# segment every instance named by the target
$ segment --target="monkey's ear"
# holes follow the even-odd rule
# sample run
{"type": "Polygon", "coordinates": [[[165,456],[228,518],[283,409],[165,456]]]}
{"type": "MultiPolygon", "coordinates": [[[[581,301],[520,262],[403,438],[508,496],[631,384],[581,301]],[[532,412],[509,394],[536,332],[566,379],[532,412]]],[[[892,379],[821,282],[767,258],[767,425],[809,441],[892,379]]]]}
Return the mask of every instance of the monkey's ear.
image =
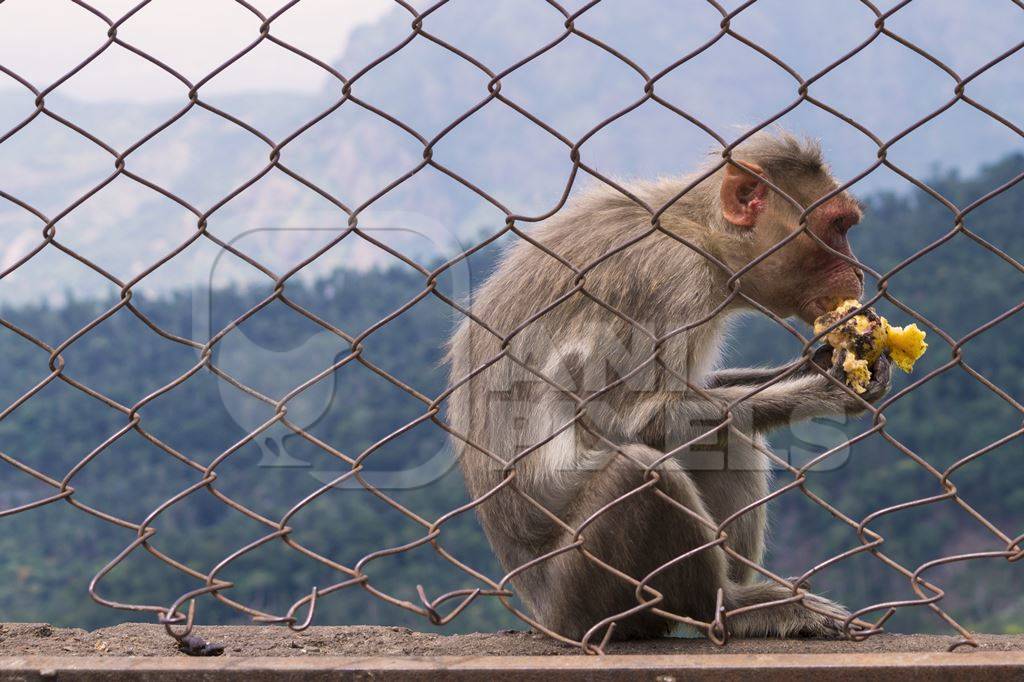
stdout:
{"type": "Polygon", "coordinates": [[[762,168],[754,163],[735,161],[738,166],[732,164],[726,165],[720,191],[720,198],[723,216],[727,221],[735,225],[745,227],[753,227],[764,205],[764,201],[767,187],[762,178],[764,173],[762,168]]]}

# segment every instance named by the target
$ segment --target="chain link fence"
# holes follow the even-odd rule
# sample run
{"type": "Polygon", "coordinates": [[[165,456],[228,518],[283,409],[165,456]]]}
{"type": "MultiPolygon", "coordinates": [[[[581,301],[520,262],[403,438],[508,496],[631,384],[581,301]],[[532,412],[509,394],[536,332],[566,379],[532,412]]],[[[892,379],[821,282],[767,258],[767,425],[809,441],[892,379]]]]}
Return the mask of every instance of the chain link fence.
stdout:
{"type": "MultiPolygon", "coordinates": [[[[48,505],[67,504],[106,523],[132,531],[137,537],[94,576],[87,589],[94,600],[108,607],[153,615],[179,640],[188,636],[195,618],[195,599],[206,595],[258,621],[303,629],[315,621],[318,604],[345,590],[359,590],[435,625],[449,624],[477,600],[495,600],[533,627],[592,652],[602,652],[611,622],[599,623],[579,642],[538,624],[515,602],[512,576],[528,567],[523,565],[505,576],[485,575],[445,550],[445,525],[459,515],[472,514],[488,495],[454,507],[437,518],[424,518],[363,476],[367,460],[381,448],[420,425],[431,424],[452,434],[444,415],[447,396],[472,378],[456,377],[451,390],[428,396],[370,360],[365,350],[374,344],[374,334],[428,296],[441,301],[460,319],[472,315],[468,302],[453,299],[437,285],[440,277],[501,238],[525,240],[575,274],[574,291],[586,291],[587,273],[611,253],[583,266],[570,264],[530,234],[528,227],[555,214],[566,204],[574,184],[587,176],[637,200],[616,181],[588,164],[583,144],[600,131],[644,104],[656,104],[715,139],[720,160],[706,169],[703,180],[731,162],[732,150],[800,105],[810,105],[856,129],[877,147],[877,159],[818,204],[853,186],[880,167],[892,171],[948,208],[948,231],[887,272],[868,269],[868,306],[886,300],[929,331],[933,354],[948,353],[948,360],[871,409],[870,427],[843,446],[879,435],[935,480],[934,495],[885,506],[862,518],[855,518],[804,486],[810,469],[842,448],[834,448],[802,468],[768,453],[782,472],[777,490],[744,510],[749,513],[782,495],[803,496],[855,532],[860,544],[812,567],[799,577],[786,579],[758,566],[758,573],[792,590],[792,602],[802,601],[806,582],[817,574],[858,554],[875,557],[879,571],[893,571],[905,577],[917,598],[860,606],[846,623],[848,634],[861,639],[878,632],[898,609],[925,605],[959,634],[952,647],[974,643],[970,631],[943,608],[944,590],[926,575],[941,565],[999,557],[1013,563],[1024,555],[1024,536],[999,528],[958,492],[955,472],[1023,434],[1022,428],[940,470],[889,432],[885,412],[894,402],[945,373],[964,372],[1024,417],[1024,405],[964,361],[963,345],[1019,312],[1024,302],[1015,302],[1001,315],[957,339],[889,291],[890,278],[913,262],[957,237],[966,238],[1024,274],[1024,265],[968,227],[967,219],[976,209],[1021,181],[1021,174],[966,205],[957,205],[888,158],[889,148],[959,103],[974,108],[1022,138],[1023,129],[966,93],[972,81],[1021,50],[1022,41],[970,73],[958,73],[935,56],[889,28],[890,19],[912,2],[905,0],[885,9],[865,0],[860,2],[875,18],[869,34],[860,44],[814,73],[802,74],[734,27],[734,21],[759,0],[749,0],[730,10],[713,0],[705,3],[721,16],[720,29],[699,46],[656,73],[648,72],[616,47],[580,28],[577,21],[601,2],[594,0],[574,9],[546,0],[560,18],[560,33],[548,43],[499,72],[430,32],[431,18],[448,0],[423,8],[394,0],[408,16],[409,32],[390,49],[348,74],[274,35],[275,22],[301,2],[292,0],[270,15],[241,0],[234,1],[261,22],[249,45],[195,82],[121,37],[121,26],[151,3],[142,1],[123,16],[108,16],[87,2],[69,1],[108,26],[105,41],[64,75],[44,88],[0,64],[0,71],[34,96],[35,110],[0,137],[2,146],[35,120],[45,116],[108,154],[114,167],[106,177],[58,211],[45,211],[0,187],[0,198],[36,218],[42,232],[35,246],[0,272],[4,279],[43,253],[57,251],[116,285],[120,299],[58,344],[48,343],[3,316],[0,323],[48,356],[49,375],[0,411],[0,423],[52,383],[61,382],[123,416],[123,425],[58,479],[27,463],[15,452],[0,451],[3,463],[53,489],[50,494],[0,511],[4,518],[48,505]],[[559,202],[543,215],[522,215],[434,157],[434,149],[442,139],[487,105],[507,107],[562,144],[571,169],[559,202]],[[436,267],[426,267],[360,227],[360,217],[377,201],[429,167],[505,214],[505,226],[436,267]],[[133,301],[133,292],[148,276],[202,240],[263,272],[273,283],[271,293],[206,338],[188,338],[161,327],[133,301]],[[63,241],[60,221],[120,177],[175,202],[194,217],[194,232],[130,279],[119,278],[63,241]],[[178,80],[188,93],[179,110],[130,145],[119,149],[50,108],[51,99],[69,79],[116,45],[178,80]],[[357,205],[350,205],[287,164],[287,146],[342,106],[360,108],[402,131],[422,147],[422,160],[357,205]],[[891,40],[933,64],[951,79],[949,100],[887,140],[811,94],[814,85],[876,41],[891,40]],[[636,99],[577,138],[569,137],[502,92],[502,81],[570,38],[587,41],[637,75],[636,99]],[[285,271],[275,271],[208,229],[210,218],[274,169],[319,195],[347,216],[347,228],[336,233],[313,254],[285,271]],[[738,41],[768,59],[792,78],[792,101],[734,140],[658,94],[659,81],[722,41],[738,41]],[[132,169],[131,156],[193,109],[204,109],[266,144],[267,162],[245,181],[208,206],[198,206],[132,169]],[[314,65],[342,84],[341,98],[287,135],[272,137],[203,98],[204,85],[264,43],[271,43],[314,65]],[[345,241],[358,240],[399,260],[422,275],[422,291],[404,305],[362,330],[344,330],[289,297],[289,283],[299,272],[345,241]],[[409,44],[427,41],[485,76],[488,84],[478,101],[430,137],[358,95],[360,80],[409,44]],[[284,304],[332,336],[345,353],[282,395],[266,395],[215,363],[215,349],[264,308],[275,303],[284,304]],[[196,364],[138,402],[127,405],[76,379],[73,365],[64,359],[70,348],[114,315],[129,312],[164,340],[199,353],[196,364]],[[305,391],[357,363],[423,406],[420,416],[357,454],[346,453],[346,444],[324,442],[288,416],[288,405],[305,391]],[[148,431],[142,408],[205,371],[272,409],[272,416],[205,465],[148,431]],[[217,467],[275,425],[334,457],[345,470],[276,518],[268,518],[221,490],[217,467]],[[319,497],[338,487],[361,487],[423,529],[418,541],[401,546],[378,548],[355,563],[341,563],[295,540],[293,518],[319,497]],[[200,477],[136,523],[80,501],[75,481],[113,444],[133,432],[200,477]],[[203,571],[158,549],[161,513],[201,496],[212,497],[266,528],[263,537],[225,555],[218,565],[203,571]],[[871,526],[889,513],[951,501],[990,535],[992,550],[943,556],[919,565],[904,565],[885,550],[885,538],[871,526]],[[231,582],[220,577],[229,565],[269,543],[277,543],[337,573],[336,583],[316,586],[283,613],[271,613],[233,597],[231,582]],[[472,586],[433,596],[417,585],[418,602],[398,597],[376,586],[365,568],[371,561],[422,547],[430,547],[472,586]],[[120,603],[104,595],[104,578],[132,555],[143,552],[198,584],[169,604],[120,603]]],[[[816,341],[740,292],[735,284],[756,262],[730,276],[731,298],[743,298],[803,343],[807,355],[816,341]]],[[[669,614],[724,644],[732,612],[720,607],[711,622],[695,620],[684,614],[669,614]]],[[[717,539],[701,551],[719,547],[741,562],[743,558],[727,542],[733,517],[723,525],[710,521],[717,539]]],[[[649,234],[672,236],[659,221],[667,206],[641,206],[651,216],[649,234]]],[[[706,439],[729,427],[729,416],[707,428],[706,439]]],[[[619,579],[640,587],[651,577],[618,575],[619,579]]],[[[657,601],[639,599],[635,610],[657,610],[657,601]]],[[[507,343],[508,339],[476,317],[474,321],[507,343]]],[[[810,208],[802,208],[801,231],[806,231],[810,208]]],[[[579,541],[561,550],[587,553],[579,541]]],[[[585,417],[584,405],[563,429],[585,417]]],[[[614,517],[616,503],[599,512],[614,517]]],[[[1022,10],[1023,2],[1006,0],[1022,10]]]]}

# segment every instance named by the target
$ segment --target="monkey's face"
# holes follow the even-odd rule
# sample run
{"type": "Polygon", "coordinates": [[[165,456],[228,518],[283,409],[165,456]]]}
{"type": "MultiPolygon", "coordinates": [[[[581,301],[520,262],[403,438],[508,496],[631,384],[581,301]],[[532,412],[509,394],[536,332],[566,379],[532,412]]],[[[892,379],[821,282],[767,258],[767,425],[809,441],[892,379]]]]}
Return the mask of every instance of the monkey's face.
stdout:
{"type": "Polygon", "coordinates": [[[722,186],[723,216],[733,225],[746,228],[746,237],[741,243],[739,258],[731,258],[734,266],[744,267],[761,257],[759,262],[741,277],[741,290],[780,317],[798,316],[809,323],[842,300],[861,297],[863,293],[863,271],[854,265],[855,259],[848,240],[848,232],[862,217],[861,208],[853,197],[844,192],[815,207],[806,217],[806,229],[802,228],[800,218],[804,209],[835,190],[838,185],[826,170],[771,179],[802,208],[797,208],[780,195],[770,190],[760,177],[764,171],[750,164],[754,174],[740,172],[727,173],[722,186]]]}

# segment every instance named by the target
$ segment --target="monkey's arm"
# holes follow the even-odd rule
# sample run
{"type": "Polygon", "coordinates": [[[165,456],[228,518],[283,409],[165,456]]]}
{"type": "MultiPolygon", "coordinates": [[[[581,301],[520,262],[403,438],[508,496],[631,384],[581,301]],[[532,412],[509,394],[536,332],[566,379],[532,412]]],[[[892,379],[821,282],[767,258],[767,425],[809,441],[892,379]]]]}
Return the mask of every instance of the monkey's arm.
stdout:
{"type": "MultiPolygon", "coordinates": [[[[798,359],[786,365],[768,368],[732,368],[720,370],[712,373],[707,379],[706,384],[707,388],[715,388],[739,386],[746,386],[751,387],[767,383],[783,373],[796,363],[802,365],[790,377],[802,376],[816,373],[807,361],[798,359]]],[[[811,355],[811,360],[822,369],[827,371],[831,367],[833,350],[830,346],[822,345],[811,355]]]]}
{"type": "MultiPolygon", "coordinates": [[[[875,364],[871,383],[866,392],[859,397],[842,385],[841,367],[830,370],[836,381],[813,370],[805,373],[792,375],[759,391],[752,385],[730,385],[710,387],[672,398],[665,404],[667,418],[684,425],[724,419],[726,409],[731,409],[735,426],[740,429],[763,433],[794,422],[814,417],[864,411],[862,399],[871,402],[881,398],[890,388],[890,363],[883,355],[875,364]]],[[[778,369],[768,379],[778,375],[778,369]]]]}
{"type": "Polygon", "coordinates": [[[715,371],[709,376],[706,382],[706,388],[715,388],[745,386],[752,387],[766,383],[776,378],[788,369],[789,365],[767,368],[732,368],[715,371]]]}

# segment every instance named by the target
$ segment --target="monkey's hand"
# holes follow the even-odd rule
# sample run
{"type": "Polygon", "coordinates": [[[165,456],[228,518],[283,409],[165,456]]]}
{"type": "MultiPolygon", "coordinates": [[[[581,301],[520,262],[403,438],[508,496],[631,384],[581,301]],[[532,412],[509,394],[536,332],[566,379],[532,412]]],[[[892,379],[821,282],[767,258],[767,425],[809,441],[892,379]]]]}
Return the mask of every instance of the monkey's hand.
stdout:
{"type": "MultiPolygon", "coordinates": [[[[674,423],[691,424],[698,420],[722,419],[731,410],[738,427],[762,433],[790,424],[795,420],[819,416],[861,413],[869,407],[868,403],[880,399],[890,389],[891,365],[888,356],[880,356],[872,366],[872,376],[860,395],[847,385],[846,371],[841,357],[823,373],[818,366],[833,349],[818,350],[812,358],[816,365],[810,368],[805,360],[804,369],[776,382],[782,369],[766,370],[727,370],[714,374],[707,387],[698,392],[652,398],[650,404],[671,408],[666,415],[674,423]],[[771,371],[771,377],[760,376],[771,371]]],[[[645,419],[638,419],[638,423],[647,423],[645,419]]]]}
{"type": "Polygon", "coordinates": [[[871,366],[884,352],[903,371],[910,372],[916,360],[924,354],[928,346],[924,341],[925,333],[912,324],[905,327],[893,326],[871,308],[863,308],[857,299],[850,299],[839,304],[836,309],[818,317],[814,323],[815,334],[824,334],[825,342],[835,348],[835,359],[842,361],[847,383],[858,393],[864,393],[871,380],[871,366]],[[841,323],[842,318],[859,309],[859,313],[841,323]]]}
{"type": "MultiPolygon", "coordinates": [[[[864,407],[863,402],[873,403],[878,401],[888,393],[891,388],[891,372],[892,364],[887,354],[881,354],[870,367],[870,378],[865,386],[865,390],[858,395],[850,395],[851,391],[846,390],[848,401],[848,407],[857,411],[863,411],[864,407]]],[[[828,373],[841,382],[846,383],[847,379],[846,372],[844,368],[847,351],[842,349],[828,373]]],[[[827,346],[823,348],[830,350],[827,346]]]]}
{"type": "Polygon", "coordinates": [[[817,374],[818,372],[815,367],[824,372],[829,372],[833,366],[834,349],[827,344],[821,344],[810,357],[810,362],[805,364],[801,371],[804,373],[817,374]]]}

